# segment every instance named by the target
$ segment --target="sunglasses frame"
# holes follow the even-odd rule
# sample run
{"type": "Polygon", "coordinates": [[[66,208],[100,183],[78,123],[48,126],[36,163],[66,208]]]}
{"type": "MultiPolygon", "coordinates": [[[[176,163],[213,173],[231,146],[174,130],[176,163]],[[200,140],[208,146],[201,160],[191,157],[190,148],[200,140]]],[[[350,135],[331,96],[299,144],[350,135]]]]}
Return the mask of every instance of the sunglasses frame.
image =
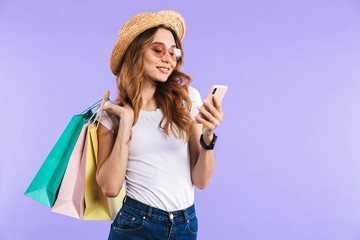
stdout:
{"type": "Polygon", "coordinates": [[[160,43],[153,43],[151,46],[152,51],[154,55],[155,56],[159,58],[160,58],[164,57],[167,52],[169,52],[170,56],[173,61],[177,61],[181,58],[182,54],[182,53],[181,49],[179,49],[174,46],[168,49],[164,44],[160,43]],[[164,54],[160,57],[161,56],[157,56],[157,53],[155,48],[156,46],[160,46],[166,51],[162,51],[163,53],[164,54]],[[170,49],[174,49],[174,52],[172,56],[169,51],[170,49]],[[175,59],[172,58],[175,57],[175,59]]]}

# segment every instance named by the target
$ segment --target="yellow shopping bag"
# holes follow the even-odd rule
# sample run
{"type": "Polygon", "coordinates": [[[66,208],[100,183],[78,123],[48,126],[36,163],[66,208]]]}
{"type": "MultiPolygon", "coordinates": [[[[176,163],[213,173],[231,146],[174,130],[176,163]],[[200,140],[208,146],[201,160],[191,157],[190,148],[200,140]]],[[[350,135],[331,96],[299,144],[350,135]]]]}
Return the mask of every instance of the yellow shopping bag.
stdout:
{"type": "Polygon", "coordinates": [[[116,198],[107,198],[103,193],[96,180],[97,161],[98,147],[98,140],[96,128],[96,123],[89,127],[88,137],[86,166],[85,181],[85,203],[84,220],[112,220],[121,207],[122,205],[122,201],[125,195],[125,190],[123,186],[119,194],[116,198]]]}

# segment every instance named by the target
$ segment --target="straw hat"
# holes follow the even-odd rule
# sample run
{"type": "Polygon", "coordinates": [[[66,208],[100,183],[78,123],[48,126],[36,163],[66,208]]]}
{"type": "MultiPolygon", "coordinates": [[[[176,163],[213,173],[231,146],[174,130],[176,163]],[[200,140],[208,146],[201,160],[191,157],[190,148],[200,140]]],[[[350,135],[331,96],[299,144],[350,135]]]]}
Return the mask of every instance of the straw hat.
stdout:
{"type": "Polygon", "coordinates": [[[154,13],[148,12],[139,14],[133,17],[126,22],[122,27],[119,32],[116,45],[113,49],[110,60],[110,64],[111,70],[115,76],[120,72],[119,66],[122,58],[125,52],[132,41],[139,35],[143,32],[151,28],[163,25],[174,30],[181,41],[183,40],[185,33],[186,28],[184,18],[178,13],[174,11],[167,10],[154,13]]]}

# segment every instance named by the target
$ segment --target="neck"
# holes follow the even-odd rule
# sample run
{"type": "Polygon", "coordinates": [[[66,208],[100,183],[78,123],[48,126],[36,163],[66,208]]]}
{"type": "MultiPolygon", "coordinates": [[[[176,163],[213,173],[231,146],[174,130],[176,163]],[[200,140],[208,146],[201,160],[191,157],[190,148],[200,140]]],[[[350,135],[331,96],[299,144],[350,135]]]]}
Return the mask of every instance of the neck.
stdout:
{"type": "Polygon", "coordinates": [[[158,107],[156,102],[154,96],[156,89],[156,84],[152,82],[148,81],[144,79],[143,86],[142,94],[141,96],[142,100],[142,104],[141,109],[147,111],[155,111],[158,107]]]}

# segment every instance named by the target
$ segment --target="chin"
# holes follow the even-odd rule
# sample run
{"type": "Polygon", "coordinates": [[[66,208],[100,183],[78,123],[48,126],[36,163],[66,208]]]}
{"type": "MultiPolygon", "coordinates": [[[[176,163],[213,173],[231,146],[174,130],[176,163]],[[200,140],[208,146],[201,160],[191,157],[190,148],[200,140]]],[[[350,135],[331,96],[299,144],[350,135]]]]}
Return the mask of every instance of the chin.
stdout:
{"type": "Polygon", "coordinates": [[[155,77],[151,79],[155,82],[166,82],[167,81],[169,76],[163,77],[165,76],[160,76],[162,77],[155,77]]]}
{"type": "Polygon", "coordinates": [[[163,80],[156,80],[157,83],[163,83],[167,82],[167,79],[163,80]]]}

